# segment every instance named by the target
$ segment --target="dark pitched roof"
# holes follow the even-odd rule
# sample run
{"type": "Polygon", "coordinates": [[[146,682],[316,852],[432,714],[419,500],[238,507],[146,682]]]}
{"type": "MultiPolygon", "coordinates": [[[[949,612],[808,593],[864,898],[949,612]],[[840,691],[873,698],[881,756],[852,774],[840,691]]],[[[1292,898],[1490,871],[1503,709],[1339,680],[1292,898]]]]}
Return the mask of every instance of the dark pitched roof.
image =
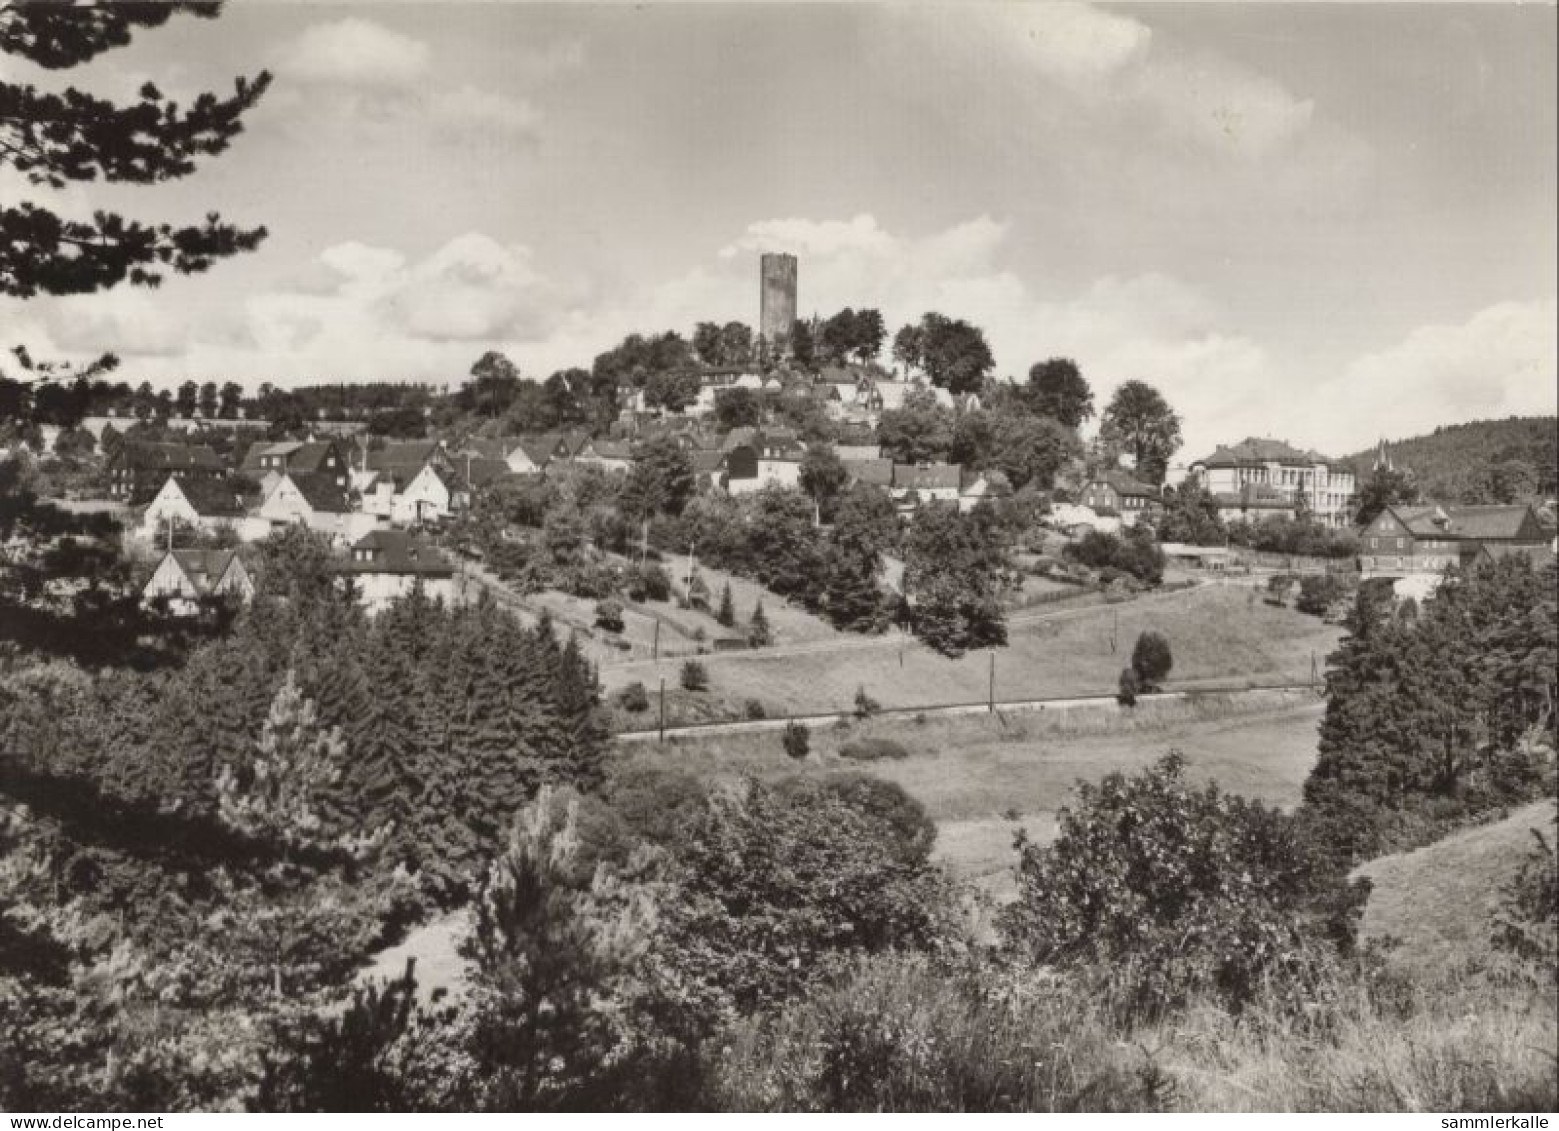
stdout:
{"type": "Polygon", "coordinates": [[[124,444],[116,460],[117,465],[136,470],[199,471],[221,472],[224,464],[208,446],[140,441],[131,441],[124,444]]]}
{"type": "Polygon", "coordinates": [[[313,510],[317,512],[342,514],[350,512],[351,508],[347,491],[330,476],[289,472],[288,477],[295,485],[313,510]]]}
{"type": "Polygon", "coordinates": [[[370,451],[367,456],[367,466],[369,470],[396,470],[409,469],[415,471],[433,459],[439,450],[437,441],[413,441],[388,445],[377,451],[370,451]]]}
{"type": "Polygon", "coordinates": [[[478,457],[467,459],[457,460],[457,472],[471,487],[481,487],[510,472],[507,462],[502,459],[478,457]]]}
{"type": "Polygon", "coordinates": [[[374,530],[353,545],[349,561],[336,566],[339,573],[383,573],[438,577],[452,577],[454,568],[437,548],[405,531],[393,530],[374,530]]]}
{"type": "Polygon", "coordinates": [[[893,485],[895,489],[922,490],[959,490],[962,469],[957,465],[940,463],[921,466],[910,464],[895,464],[893,470],[893,485]]]}
{"type": "Polygon", "coordinates": [[[170,476],[197,513],[205,517],[241,517],[246,511],[244,500],[231,484],[218,480],[194,479],[177,476],[170,476]]]}
{"type": "Polygon", "coordinates": [[[881,458],[846,462],[844,466],[853,480],[889,489],[893,484],[894,474],[894,465],[891,459],[881,458]]]}
{"type": "Polygon", "coordinates": [[[217,550],[176,549],[171,552],[180,568],[199,592],[203,594],[211,591],[221,580],[236,556],[236,551],[231,549],[217,550]]]}
{"type": "Polygon", "coordinates": [[[1123,497],[1146,497],[1158,500],[1163,499],[1159,489],[1136,480],[1130,475],[1122,471],[1107,471],[1096,476],[1095,481],[1105,483],[1123,497]]]}
{"type": "Polygon", "coordinates": [[[1413,507],[1394,507],[1390,510],[1416,537],[1474,540],[1514,541],[1521,538],[1530,516],[1533,527],[1538,526],[1533,509],[1525,505],[1451,506],[1425,505],[1413,507]]]}
{"type": "Polygon", "coordinates": [[[724,466],[726,458],[726,453],[720,451],[700,450],[693,450],[688,453],[695,472],[699,473],[710,474],[720,471],[724,466]]]}
{"type": "Polygon", "coordinates": [[[1230,467],[1264,465],[1272,462],[1294,465],[1332,464],[1336,462],[1314,451],[1298,449],[1284,441],[1250,437],[1233,445],[1219,445],[1212,455],[1198,462],[1207,467],[1230,467]]]}

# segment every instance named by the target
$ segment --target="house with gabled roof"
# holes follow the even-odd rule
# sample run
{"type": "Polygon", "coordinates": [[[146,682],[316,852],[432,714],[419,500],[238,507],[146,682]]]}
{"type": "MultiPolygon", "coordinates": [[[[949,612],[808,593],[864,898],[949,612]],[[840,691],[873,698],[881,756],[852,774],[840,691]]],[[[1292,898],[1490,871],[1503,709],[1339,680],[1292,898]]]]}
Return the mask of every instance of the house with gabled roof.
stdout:
{"type": "Polygon", "coordinates": [[[350,487],[351,463],[348,444],[332,439],[328,440],[272,443],[258,442],[250,446],[240,467],[243,472],[259,481],[263,494],[268,494],[283,474],[325,475],[344,488],[350,487]]]}
{"type": "Polygon", "coordinates": [[[132,502],[149,498],[159,490],[167,477],[177,475],[186,482],[219,479],[226,473],[225,465],[210,447],[203,445],[192,445],[134,440],[127,440],[108,461],[107,472],[110,494],[115,498],[132,502]]]}
{"type": "Polygon", "coordinates": [[[588,441],[576,454],[574,461],[582,465],[596,466],[608,471],[629,471],[633,464],[633,454],[631,445],[624,440],[594,439],[588,441]]]}
{"type": "Polygon", "coordinates": [[[982,471],[962,471],[958,502],[960,511],[967,513],[983,502],[1012,497],[1014,492],[1006,475],[998,470],[982,471]]]}
{"type": "Polygon", "coordinates": [[[176,549],[166,551],[141,590],[141,603],[150,606],[164,602],[169,612],[179,616],[194,615],[200,611],[203,600],[219,596],[230,596],[245,603],[252,598],[256,587],[236,550],[218,550],[176,549]]]}
{"type": "Polygon", "coordinates": [[[1469,566],[1479,559],[1526,552],[1540,558],[1551,549],[1552,537],[1530,505],[1498,506],[1459,506],[1432,504],[1409,506],[1388,506],[1360,532],[1360,566],[1363,577],[1400,577],[1414,574],[1439,573],[1451,566],[1469,566]]]}
{"type": "Polygon", "coordinates": [[[1159,488],[1140,482],[1123,470],[1109,470],[1096,475],[1082,488],[1081,503],[1099,514],[1113,514],[1120,517],[1123,525],[1132,526],[1141,518],[1152,518],[1163,511],[1162,493],[1159,488]]]}
{"type": "Polygon", "coordinates": [[[324,534],[341,543],[350,543],[379,523],[378,517],[361,512],[353,499],[351,489],[338,484],[335,477],[327,474],[309,474],[285,472],[275,483],[258,508],[257,514],[273,526],[300,525],[324,534]]]}
{"type": "Polygon", "coordinates": [[[891,491],[893,484],[894,461],[889,458],[873,458],[852,460],[844,463],[848,486],[862,483],[877,487],[885,491],[891,491]]]}
{"type": "Polygon", "coordinates": [[[268,532],[268,523],[248,521],[248,500],[227,480],[191,478],[169,474],[145,505],[137,525],[138,534],[153,541],[165,524],[173,529],[196,529],[208,532],[231,528],[243,541],[263,538],[268,532]]]}
{"type": "Polygon", "coordinates": [[[451,604],[457,601],[456,568],[433,544],[406,531],[381,529],[366,534],[351,546],[347,560],[334,565],[336,576],[351,587],[357,599],[371,613],[376,613],[392,601],[409,596],[419,585],[429,599],[451,604]]]}

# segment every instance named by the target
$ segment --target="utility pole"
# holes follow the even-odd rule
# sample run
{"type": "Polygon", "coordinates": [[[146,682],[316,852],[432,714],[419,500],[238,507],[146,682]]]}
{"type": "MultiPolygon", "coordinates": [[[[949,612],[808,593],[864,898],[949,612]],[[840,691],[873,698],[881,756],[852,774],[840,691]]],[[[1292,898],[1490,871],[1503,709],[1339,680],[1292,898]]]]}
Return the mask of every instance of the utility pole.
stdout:
{"type": "Polygon", "coordinates": [[[665,679],[663,675],[660,679],[659,706],[659,737],[658,741],[663,744],[665,740],[665,679]]]}
{"type": "Polygon", "coordinates": [[[658,661],[659,649],[660,621],[657,617],[654,621],[654,631],[652,649],[652,659],[658,661]]]}
{"type": "Polygon", "coordinates": [[[993,647],[989,654],[988,706],[988,712],[994,714],[995,708],[995,679],[996,657],[993,647]]]}

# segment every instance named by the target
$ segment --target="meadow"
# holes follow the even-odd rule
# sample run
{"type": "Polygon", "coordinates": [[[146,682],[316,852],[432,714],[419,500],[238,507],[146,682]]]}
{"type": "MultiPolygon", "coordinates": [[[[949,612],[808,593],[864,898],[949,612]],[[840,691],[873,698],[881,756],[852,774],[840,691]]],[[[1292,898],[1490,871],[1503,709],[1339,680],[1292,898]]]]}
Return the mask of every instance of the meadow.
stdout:
{"type": "MultiPolygon", "coordinates": [[[[1172,688],[1219,682],[1266,684],[1308,681],[1340,640],[1341,630],[1314,617],[1267,604],[1252,589],[1228,585],[1209,586],[1112,604],[1032,613],[1010,624],[1008,646],[994,651],[995,697],[1004,700],[1112,693],[1138,634],[1151,629],[1166,635],[1173,649],[1174,667],[1167,685],[1172,688]]],[[[701,658],[711,679],[703,698],[725,706],[724,717],[739,717],[742,704],[757,699],[769,715],[850,711],[858,687],[886,707],[911,707],[985,701],[989,693],[992,653],[982,651],[954,659],[943,658],[899,631],[879,637],[838,637],[800,648],[715,654],[701,658]]],[[[681,659],[603,666],[600,675],[608,697],[635,680],[654,690],[662,677],[675,690],[681,659]]],[[[722,711],[681,696],[668,700],[668,721],[722,716],[722,711]]]]}

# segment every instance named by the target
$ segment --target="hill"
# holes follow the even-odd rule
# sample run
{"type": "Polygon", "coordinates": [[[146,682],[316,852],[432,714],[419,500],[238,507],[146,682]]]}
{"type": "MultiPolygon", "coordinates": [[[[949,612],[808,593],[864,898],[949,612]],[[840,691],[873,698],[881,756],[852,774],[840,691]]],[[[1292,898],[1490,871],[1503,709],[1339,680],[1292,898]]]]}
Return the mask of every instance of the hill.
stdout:
{"type": "MultiPolygon", "coordinates": [[[[1539,500],[1554,497],[1559,469],[1559,418],[1545,417],[1516,417],[1444,426],[1427,435],[1386,441],[1394,466],[1411,470],[1423,495],[1441,502],[1496,503],[1539,500]],[[1514,476],[1494,477],[1494,468],[1515,462],[1526,466],[1526,473],[1516,468],[1514,476]]],[[[1377,452],[1371,448],[1347,457],[1362,481],[1369,475],[1377,452]]]]}
{"type": "Polygon", "coordinates": [[[1553,835],[1555,804],[1551,798],[1523,807],[1497,823],[1471,828],[1414,851],[1381,857],[1360,866],[1357,874],[1370,878],[1373,886],[1361,930],[1363,939],[1396,937],[1400,942],[1392,961],[1404,967],[1428,973],[1451,971],[1469,959],[1485,959],[1491,954],[1490,931],[1503,888],[1516,873],[1534,843],[1532,829],[1553,835]]]}

